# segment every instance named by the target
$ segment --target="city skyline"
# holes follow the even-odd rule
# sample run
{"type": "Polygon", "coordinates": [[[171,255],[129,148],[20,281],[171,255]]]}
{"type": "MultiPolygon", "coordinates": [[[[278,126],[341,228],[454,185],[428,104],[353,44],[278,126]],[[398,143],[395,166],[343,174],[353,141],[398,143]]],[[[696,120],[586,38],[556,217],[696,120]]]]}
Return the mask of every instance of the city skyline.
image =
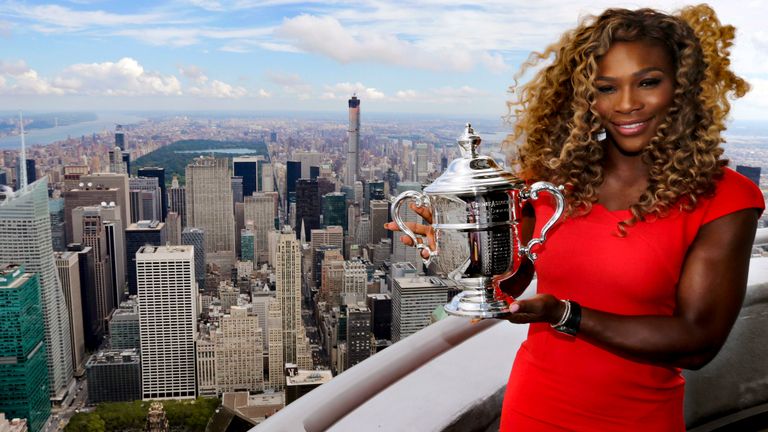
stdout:
{"type": "MultiPolygon", "coordinates": [[[[65,2],[0,2],[0,37],[6,50],[0,58],[0,110],[80,109],[241,110],[332,110],[355,92],[365,102],[367,112],[399,112],[504,115],[506,91],[520,65],[533,50],[541,50],[586,15],[598,13],[607,7],[654,7],[671,12],[685,3],[652,1],[638,3],[599,1],[540,2],[535,5],[494,1],[469,4],[446,0],[431,0],[415,4],[347,1],[327,2],[283,0],[261,1],[181,0],[161,3],[65,2]]],[[[711,1],[722,22],[736,26],[737,36],[733,50],[733,69],[752,83],[752,93],[734,104],[733,117],[738,120],[758,120],[768,106],[768,40],[759,20],[768,5],[762,0],[755,0],[740,4],[711,1]]]]}

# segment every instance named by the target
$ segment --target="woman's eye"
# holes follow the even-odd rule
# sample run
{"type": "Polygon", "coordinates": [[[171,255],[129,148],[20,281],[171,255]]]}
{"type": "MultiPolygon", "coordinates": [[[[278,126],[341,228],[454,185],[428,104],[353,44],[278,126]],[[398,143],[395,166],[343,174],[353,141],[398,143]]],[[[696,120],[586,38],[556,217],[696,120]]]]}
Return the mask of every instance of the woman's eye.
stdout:
{"type": "Polygon", "coordinates": [[[661,82],[661,80],[657,78],[652,78],[648,79],[645,79],[640,82],[640,86],[643,87],[653,87],[657,85],[661,82]]]}
{"type": "Polygon", "coordinates": [[[612,86],[598,86],[597,89],[598,92],[604,94],[612,93],[614,91],[614,87],[612,86]]]}

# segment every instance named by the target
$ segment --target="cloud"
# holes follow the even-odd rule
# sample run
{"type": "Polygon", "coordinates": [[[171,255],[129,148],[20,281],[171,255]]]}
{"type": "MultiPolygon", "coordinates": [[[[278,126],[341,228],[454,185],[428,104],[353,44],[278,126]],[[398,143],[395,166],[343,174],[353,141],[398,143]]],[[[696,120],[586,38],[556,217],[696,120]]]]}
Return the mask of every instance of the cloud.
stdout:
{"type": "Polygon", "coordinates": [[[55,84],[72,92],[83,94],[92,94],[129,96],[144,95],[178,95],[182,94],[180,81],[174,75],[163,75],[157,72],[147,71],[134,59],[126,57],[116,62],[110,62],[83,64],[76,64],[65,68],[59,76],[54,80],[55,84]]]}
{"type": "Polygon", "coordinates": [[[396,91],[393,100],[404,102],[415,102],[439,104],[463,102],[490,97],[489,93],[467,85],[459,87],[442,87],[420,91],[409,89],[396,91]]]}
{"type": "Polygon", "coordinates": [[[23,73],[29,70],[28,66],[24,60],[19,60],[11,62],[7,62],[0,60],[0,74],[6,74],[15,76],[23,73]]]}
{"type": "Polygon", "coordinates": [[[96,26],[105,27],[114,27],[132,25],[141,25],[164,22],[179,22],[174,16],[155,13],[139,14],[117,14],[99,10],[87,11],[74,10],[63,6],[50,4],[45,5],[31,6],[21,3],[9,3],[2,6],[1,11],[14,18],[30,20],[37,23],[34,27],[37,31],[45,33],[54,33],[68,31],[78,31],[96,26]]]}
{"type": "Polygon", "coordinates": [[[195,82],[195,83],[202,84],[208,81],[208,77],[204,73],[200,67],[193,65],[189,65],[187,66],[179,66],[179,71],[181,75],[195,82]]]}
{"type": "Polygon", "coordinates": [[[264,98],[269,98],[273,95],[271,93],[263,89],[259,89],[257,94],[258,94],[259,97],[264,98]]]}
{"type": "Polygon", "coordinates": [[[301,78],[298,74],[292,73],[280,73],[273,71],[268,71],[265,75],[266,79],[280,87],[284,93],[290,96],[295,96],[301,99],[307,99],[311,97],[313,92],[312,86],[301,78]]]}
{"type": "Polygon", "coordinates": [[[382,100],[386,98],[385,94],[375,88],[366,86],[359,82],[355,83],[344,82],[333,85],[326,85],[320,99],[348,99],[353,94],[357,94],[361,99],[378,100],[382,100]]]}
{"type": "Polygon", "coordinates": [[[208,86],[192,87],[188,89],[187,93],[194,96],[213,98],[228,98],[232,99],[239,98],[246,96],[248,92],[245,88],[228,84],[218,80],[213,80],[208,86]]]}
{"type": "Polygon", "coordinates": [[[0,20],[0,37],[5,38],[10,38],[12,33],[12,24],[9,22],[2,20],[0,20]]]}

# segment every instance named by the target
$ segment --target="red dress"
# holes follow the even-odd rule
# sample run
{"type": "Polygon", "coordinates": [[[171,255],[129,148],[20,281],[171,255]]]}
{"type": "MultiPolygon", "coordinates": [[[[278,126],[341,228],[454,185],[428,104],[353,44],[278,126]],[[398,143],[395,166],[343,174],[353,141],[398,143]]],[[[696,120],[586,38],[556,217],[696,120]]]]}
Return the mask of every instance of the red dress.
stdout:
{"type": "MultiPolygon", "coordinates": [[[[686,252],[702,225],[724,215],[746,208],[764,208],[762,193],[752,182],[727,167],[713,197],[701,201],[693,212],[672,211],[669,216],[651,222],[639,223],[629,229],[625,238],[617,237],[617,222],[631,218],[628,210],[610,211],[597,203],[586,216],[570,218],[551,231],[546,242],[540,249],[535,266],[538,277],[538,292],[552,294],[558,298],[575,300],[585,307],[625,315],[672,315],[676,305],[676,288],[686,252]]],[[[684,381],[679,369],[652,365],[629,360],[583,340],[558,333],[547,324],[530,324],[528,337],[518,351],[508,383],[501,416],[501,431],[622,431],[684,431],[683,405],[684,381]]],[[[552,213],[552,207],[541,199],[543,205],[537,205],[537,232],[552,213]]]]}

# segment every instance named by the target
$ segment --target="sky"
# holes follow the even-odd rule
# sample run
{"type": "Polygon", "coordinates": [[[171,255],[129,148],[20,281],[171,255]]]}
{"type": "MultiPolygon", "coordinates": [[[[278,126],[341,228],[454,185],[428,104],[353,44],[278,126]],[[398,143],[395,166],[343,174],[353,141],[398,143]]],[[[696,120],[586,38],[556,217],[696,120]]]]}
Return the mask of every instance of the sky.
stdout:
{"type": "MultiPolygon", "coordinates": [[[[608,7],[651,7],[671,12],[685,4],[671,1],[496,0],[480,1],[442,0],[405,1],[395,0],[218,0],[130,1],[72,0],[53,3],[32,1],[0,0],[0,110],[176,110],[333,111],[345,108],[350,94],[358,94],[363,112],[412,113],[500,116],[506,113],[507,90],[517,70],[532,51],[541,50],[587,15],[596,14],[608,7]]],[[[719,0],[710,3],[723,22],[737,26],[737,39],[732,51],[733,68],[753,85],[749,96],[735,102],[731,117],[738,120],[762,120],[768,112],[768,32],[764,27],[768,11],[768,0],[719,0]]]]}

